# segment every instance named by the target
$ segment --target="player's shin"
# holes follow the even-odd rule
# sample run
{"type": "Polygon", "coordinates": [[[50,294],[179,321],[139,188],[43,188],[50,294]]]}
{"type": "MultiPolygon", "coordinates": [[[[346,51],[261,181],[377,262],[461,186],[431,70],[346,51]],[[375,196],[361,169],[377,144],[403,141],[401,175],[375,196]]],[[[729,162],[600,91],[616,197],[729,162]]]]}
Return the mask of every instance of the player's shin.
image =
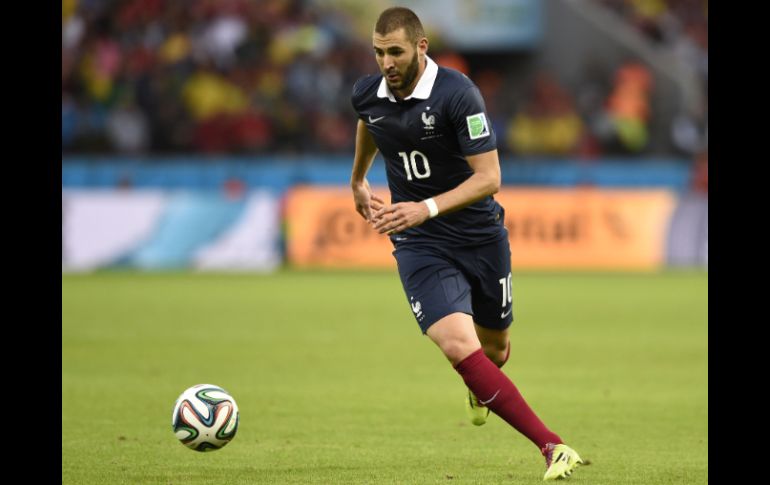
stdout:
{"type": "Polygon", "coordinates": [[[476,395],[480,403],[486,406],[537,445],[540,450],[550,443],[558,444],[562,443],[560,437],[548,429],[530,408],[513,383],[492,361],[487,358],[481,348],[457,364],[455,368],[471,391],[476,395]]]}

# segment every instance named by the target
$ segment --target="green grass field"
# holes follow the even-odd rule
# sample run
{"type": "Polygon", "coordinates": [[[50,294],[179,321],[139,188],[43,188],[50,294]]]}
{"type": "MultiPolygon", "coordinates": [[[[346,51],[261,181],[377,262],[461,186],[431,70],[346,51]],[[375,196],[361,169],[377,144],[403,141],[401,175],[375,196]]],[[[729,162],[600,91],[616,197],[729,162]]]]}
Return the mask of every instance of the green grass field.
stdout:
{"type": "MultiPolygon", "coordinates": [[[[427,337],[422,336],[403,295],[396,272],[302,272],[286,270],[272,275],[173,273],[104,273],[62,276],[62,484],[541,484],[544,462],[535,446],[494,415],[483,428],[465,422],[463,382],[427,337]],[[196,383],[213,383],[230,391],[239,403],[241,422],[236,438],[222,450],[204,454],[189,450],[176,440],[170,426],[173,403],[184,389],[196,383]]],[[[690,271],[655,274],[513,273],[514,313],[511,359],[504,369],[539,416],[591,464],[578,469],[568,484],[703,484],[708,482],[708,384],[707,273],[690,271]]]]}

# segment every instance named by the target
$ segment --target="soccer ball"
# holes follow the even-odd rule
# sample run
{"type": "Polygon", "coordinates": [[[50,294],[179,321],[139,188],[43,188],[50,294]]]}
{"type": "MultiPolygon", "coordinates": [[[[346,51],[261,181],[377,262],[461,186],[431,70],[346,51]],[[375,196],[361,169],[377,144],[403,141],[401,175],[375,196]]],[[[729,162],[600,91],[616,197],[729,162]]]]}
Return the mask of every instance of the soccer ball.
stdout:
{"type": "Polygon", "coordinates": [[[232,440],[236,433],[239,422],[239,413],[237,404],[231,395],[220,387],[208,384],[199,384],[189,388],[180,395],[175,404],[172,416],[172,428],[176,436],[182,444],[196,451],[204,452],[217,450],[223,447],[232,440]]]}

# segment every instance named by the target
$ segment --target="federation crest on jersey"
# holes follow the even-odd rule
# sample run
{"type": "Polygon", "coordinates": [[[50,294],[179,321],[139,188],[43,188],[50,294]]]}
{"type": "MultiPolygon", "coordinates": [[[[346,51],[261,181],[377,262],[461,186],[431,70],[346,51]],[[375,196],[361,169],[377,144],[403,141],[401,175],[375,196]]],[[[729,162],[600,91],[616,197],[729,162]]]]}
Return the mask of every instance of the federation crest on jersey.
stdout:
{"type": "Polygon", "coordinates": [[[421,117],[424,127],[425,130],[432,130],[434,129],[435,121],[435,116],[433,115],[427,116],[426,112],[422,112],[421,117]]]}
{"type": "Polygon", "coordinates": [[[484,112],[480,112],[466,117],[468,132],[471,140],[473,140],[489,136],[490,132],[486,116],[484,112]]]}

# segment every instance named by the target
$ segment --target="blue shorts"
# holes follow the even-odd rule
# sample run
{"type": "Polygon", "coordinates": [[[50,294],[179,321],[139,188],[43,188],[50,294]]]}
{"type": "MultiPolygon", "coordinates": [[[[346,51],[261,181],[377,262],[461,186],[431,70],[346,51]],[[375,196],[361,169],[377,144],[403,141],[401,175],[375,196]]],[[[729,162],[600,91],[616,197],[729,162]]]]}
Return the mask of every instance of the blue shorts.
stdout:
{"type": "Polygon", "coordinates": [[[508,328],[513,320],[512,310],[510,248],[507,237],[495,242],[473,247],[449,247],[409,244],[398,245],[393,253],[397,261],[399,274],[412,312],[423,333],[435,322],[452,313],[461,312],[471,315],[475,323],[485,328],[502,330],[508,328]]]}

